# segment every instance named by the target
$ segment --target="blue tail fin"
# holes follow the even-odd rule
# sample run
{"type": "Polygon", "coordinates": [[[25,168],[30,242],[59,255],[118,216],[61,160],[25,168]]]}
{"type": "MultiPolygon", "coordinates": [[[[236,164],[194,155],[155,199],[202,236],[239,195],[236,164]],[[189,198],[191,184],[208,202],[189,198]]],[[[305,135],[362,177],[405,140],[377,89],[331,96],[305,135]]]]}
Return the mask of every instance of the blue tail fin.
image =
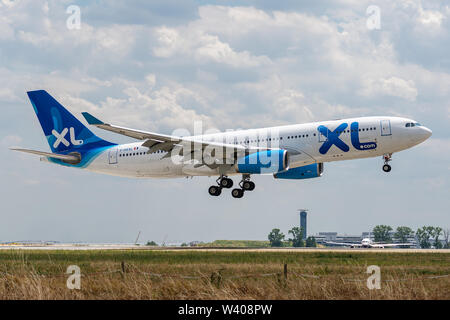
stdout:
{"type": "Polygon", "coordinates": [[[53,153],[64,153],[76,151],[87,151],[93,148],[97,148],[114,145],[114,144],[101,139],[94,134],[66,109],[44,90],[26,92],[33,106],[47,140],[53,153]]]}

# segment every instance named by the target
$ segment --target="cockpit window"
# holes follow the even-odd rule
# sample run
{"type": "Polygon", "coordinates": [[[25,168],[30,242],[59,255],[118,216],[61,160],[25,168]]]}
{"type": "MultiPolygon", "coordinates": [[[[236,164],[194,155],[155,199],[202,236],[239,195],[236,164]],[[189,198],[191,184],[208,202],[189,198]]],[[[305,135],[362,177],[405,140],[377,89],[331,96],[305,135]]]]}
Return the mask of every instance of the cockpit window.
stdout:
{"type": "Polygon", "coordinates": [[[421,124],[417,122],[416,121],[415,126],[421,126],[421,124]]]}
{"type": "Polygon", "coordinates": [[[409,127],[411,126],[411,123],[405,123],[407,124],[404,126],[409,127]]]}
{"type": "Polygon", "coordinates": [[[421,124],[416,122],[417,123],[411,123],[413,122],[409,123],[406,123],[405,127],[410,127],[421,126],[421,124]]]}

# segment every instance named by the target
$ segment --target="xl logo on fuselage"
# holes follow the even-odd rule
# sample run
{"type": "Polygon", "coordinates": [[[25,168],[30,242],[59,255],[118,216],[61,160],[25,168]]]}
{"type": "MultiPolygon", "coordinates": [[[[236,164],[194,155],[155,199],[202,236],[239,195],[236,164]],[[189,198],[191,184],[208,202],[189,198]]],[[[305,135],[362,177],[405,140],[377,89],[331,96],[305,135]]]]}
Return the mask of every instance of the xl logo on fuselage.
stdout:
{"type": "Polygon", "coordinates": [[[70,127],[70,144],[69,142],[65,137],[67,133],[69,130],[68,128],[64,128],[59,134],[54,128],[52,131],[53,137],[54,135],[56,139],[53,145],[55,149],[62,143],[67,147],[72,143],[72,145],[79,145],[83,144],[83,140],[76,140],[75,135],[75,131],[73,127],[70,127]]]}
{"type": "MultiPolygon", "coordinates": [[[[318,151],[322,154],[326,154],[333,145],[334,145],[338,148],[344,152],[348,152],[350,149],[348,145],[338,137],[347,130],[348,124],[346,123],[342,123],[333,131],[322,125],[318,127],[319,133],[326,137],[326,141],[322,145],[318,151]]],[[[354,148],[358,150],[368,150],[374,149],[378,146],[375,142],[365,142],[361,143],[359,137],[359,122],[353,122],[350,127],[351,142],[354,148]]]]}

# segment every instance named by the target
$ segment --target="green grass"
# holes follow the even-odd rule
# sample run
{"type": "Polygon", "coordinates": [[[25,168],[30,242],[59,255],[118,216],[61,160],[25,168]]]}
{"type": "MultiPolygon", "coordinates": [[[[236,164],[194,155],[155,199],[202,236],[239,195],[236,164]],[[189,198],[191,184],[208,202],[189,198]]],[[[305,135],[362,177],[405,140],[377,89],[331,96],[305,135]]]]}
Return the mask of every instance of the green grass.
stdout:
{"type": "Polygon", "coordinates": [[[360,252],[356,253],[340,252],[289,252],[229,252],[183,251],[121,250],[115,251],[111,250],[103,251],[99,250],[85,251],[30,251],[0,251],[0,264],[11,262],[30,263],[54,263],[69,262],[73,263],[88,262],[119,262],[124,261],[132,263],[159,264],[180,264],[191,263],[214,264],[236,264],[247,263],[256,264],[281,263],[304,264],[333,265],[373,264],[389,266],[415,266],[419,265],[436,266],[450,266],[450,253],[400,253],[360,252]]]}
{"type": "Polygon", "coordinates": [[[212,242],[205,244],[201,246],[210,247],[234,247],[259,248],[263,248],[270,247],[270,242],[268,241],[254,240],[216,240],[212,242]]]}

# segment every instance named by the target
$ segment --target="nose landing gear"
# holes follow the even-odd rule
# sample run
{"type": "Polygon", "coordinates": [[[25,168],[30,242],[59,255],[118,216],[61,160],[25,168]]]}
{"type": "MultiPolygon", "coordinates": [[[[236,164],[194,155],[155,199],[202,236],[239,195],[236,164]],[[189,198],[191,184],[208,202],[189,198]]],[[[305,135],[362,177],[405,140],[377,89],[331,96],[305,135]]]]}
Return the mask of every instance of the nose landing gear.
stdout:
{"type": "Polygon", "coordinates": [[[392,159],[392,153],[388,154],[383,155],[384,163],[384,164],[382,168],[384,172],[390,172],[391,170],[391,166],[387,163],[390,162],[392,159]]]}

